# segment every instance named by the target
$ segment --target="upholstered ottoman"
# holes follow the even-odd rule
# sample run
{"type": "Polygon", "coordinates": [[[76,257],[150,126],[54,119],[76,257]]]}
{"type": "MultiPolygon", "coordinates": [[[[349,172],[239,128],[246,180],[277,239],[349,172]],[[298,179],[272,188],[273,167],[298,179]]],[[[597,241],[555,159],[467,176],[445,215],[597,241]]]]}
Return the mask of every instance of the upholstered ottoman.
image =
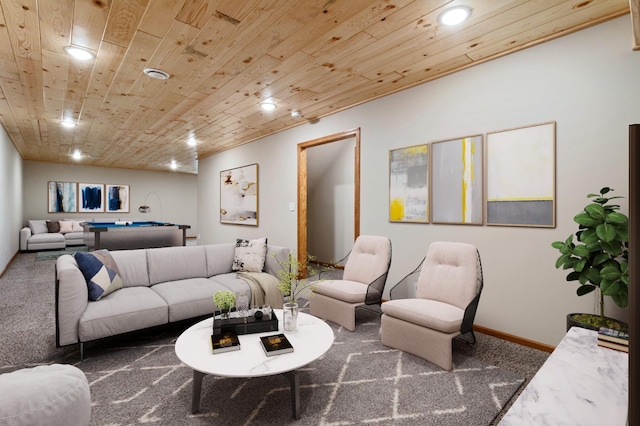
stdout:
{"type": "Polygon", "coordinates": [[[24,369],[0,375],[0,425],[12,426],[16,425],[43,426],[73,426],[88,425],[90,421],[91,409],[91,403],[89,387],[87,379],[83,372],[76,367],[69,365],[54,364],[24,369]]]}

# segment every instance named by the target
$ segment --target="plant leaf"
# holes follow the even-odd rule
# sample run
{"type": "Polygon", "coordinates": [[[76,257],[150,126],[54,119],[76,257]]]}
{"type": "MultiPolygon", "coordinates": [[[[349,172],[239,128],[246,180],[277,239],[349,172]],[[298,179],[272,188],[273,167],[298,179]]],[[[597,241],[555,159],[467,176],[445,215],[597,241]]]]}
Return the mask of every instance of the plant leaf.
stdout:
{"type": "Polygon", "coordinates": [[[587,257],[589,256],[589,252],[588,248],[584,245],[580,244],[581,245],[576,245],[574,249],[573,250],[573,254],[577,256],[583,257],[587,257]]]}
{"type": "Polygon", "coordinates": [[[578,296],[582,296],[590,293],[594,291],[596,287],[588,284],[586,284],[579,287],[578,287],[576,292],[578,296]]]}
{"type": "Polygon", "coordinates": [[[597,225],[596,229],[596,233],[601,240],[605,242],[610,242],[614,240],[616,236],[616,228],[610,224],[605,223],[597,225]]]}
{"type": "MultiPolygon", "coordinates": [[[[591,227],[595,226],[600,223],[602,223],[602,220],[598,220],[594,218],[590,215],[586,213],[582,212],[584,213],[579,213],[578,215],[574,216],[574,221],[580,225],[583,226],[587,227],[591,227]]],[[[604,218],[604,209],[603,211],[602,218],[604,218]]]]}
{"type": "Polygon", "coordinates": [[[615,212],[613,212],[608,214],[606,218],[606,222],[614,224],[624,224],[628,223],[628,217],[625,215],[621,213],[615,212]]]}
{"type": "Polygon", "coordinates": [[[604,220],[606,216],[606,214],[605,210],[603,206],[599,204],[589,204],[589,205],[585,207],[585,210],[588,215],[593,219],[598,221],[598,223],[602,223],[604,220]]]}

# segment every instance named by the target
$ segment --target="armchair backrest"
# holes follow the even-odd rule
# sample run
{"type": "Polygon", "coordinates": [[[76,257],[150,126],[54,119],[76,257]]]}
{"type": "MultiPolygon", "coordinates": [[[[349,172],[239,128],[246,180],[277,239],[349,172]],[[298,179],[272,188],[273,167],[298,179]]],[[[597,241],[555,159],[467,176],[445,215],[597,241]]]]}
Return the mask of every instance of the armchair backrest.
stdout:
{"type": "Polygon", "coordinates": [[[391,259],[391,243],[389,238],[380,236],[361,235],[356,240],[352,250],[349,255],[344,271],[343,279],[368,284],[372,282],[388,271],[391,259]]]}
{"type": "Polygon", "coordinates": [[[443,302],[465,309],[476,296],[480,290],[481,283],[478,279],[479,275],[478,267],[479,266],[477,248],[470,244],[453,242],[433,242],[429,247],[418,281],[416,295],[418,297],[443,302]]]}

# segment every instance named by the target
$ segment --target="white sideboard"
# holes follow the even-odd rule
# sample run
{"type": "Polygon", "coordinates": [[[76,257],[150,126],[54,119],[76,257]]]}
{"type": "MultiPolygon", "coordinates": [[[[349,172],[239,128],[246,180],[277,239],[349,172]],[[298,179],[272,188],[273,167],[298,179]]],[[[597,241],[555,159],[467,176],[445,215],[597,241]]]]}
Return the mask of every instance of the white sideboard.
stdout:
{"type": "Polygon", "coordinates": [[[628,408],[628,354],[622,352],[597,346],[597,332],[577,327],[572,327],[533,378],[499,423],[502,426],[550,425],[557,426],[583,426],[594,425],[623,426],[627,424],[628,408]]]}

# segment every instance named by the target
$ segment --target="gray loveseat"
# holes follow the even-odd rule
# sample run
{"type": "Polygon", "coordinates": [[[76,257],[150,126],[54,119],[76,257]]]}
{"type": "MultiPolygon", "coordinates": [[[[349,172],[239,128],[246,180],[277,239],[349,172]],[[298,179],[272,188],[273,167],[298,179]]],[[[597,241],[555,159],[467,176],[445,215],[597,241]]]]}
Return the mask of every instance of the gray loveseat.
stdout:
{"type": "Polygon", "coordinates": [[[80,224],[81,220],[64,220],[60,221],[56,220],[28,220],[28,226],[23,227],[20,231],[19,243],[21,251],[32,251],[52,249],[64,249],[68,246],[73,246],[84,245],[83,234],[83,230],[80,224]]]}
{"type": "MultiPolygon", "coordinates": [[[[196,246],[187,246],[115,251],[108,252],[116,265],[124,286],[95,301],[90,301],[87,283],[74,257],[70,255],[60,256],[56,262],[56,343],[58,347],[79,343],[82,358],[83,343],[124,333],[211,314],[216,308],[212,296],[218,290],[230,290],[239,295],[242,291],[251,298],[252,286],[232,270],[236,243],[196,246]]],[[[264,270],[270,280],[275,280],[281,267],[278,262],[288,257],[289,249],[284,247],[267,246],[264,270]]]]}

